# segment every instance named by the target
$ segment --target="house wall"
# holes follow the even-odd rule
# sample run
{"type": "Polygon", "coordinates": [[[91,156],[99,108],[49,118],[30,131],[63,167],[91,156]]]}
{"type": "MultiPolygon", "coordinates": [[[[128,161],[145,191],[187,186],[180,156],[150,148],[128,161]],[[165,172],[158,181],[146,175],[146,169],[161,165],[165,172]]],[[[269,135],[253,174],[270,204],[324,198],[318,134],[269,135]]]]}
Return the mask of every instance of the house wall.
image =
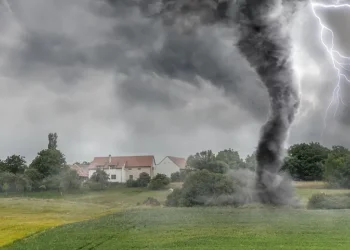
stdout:
{"type": "Polygon", "coordinates": [[[144,172],[148,173],[151,177],[153,176],[151,167],[143,167],[137,168],[139,167],[133,167],[131,168],[125,167],[125,180],[128,180],[130,176],[131,175],[132,175],[134,180],[138,179],[140,174],[144,172]]]}
{"type": "Polygon", "coordinates": [[[180,168],[171,160],[167,157],[161,161],[157,166],[156,164],[155,171],[155,175],[159,173],[160,174],[164,174],[170,178],[172,173],[179,172],[180,170],[180,168]]]}
{"type": "MultiPolygon", "coordinates": [[[[109,182],[117,182],[122,183],[120,182],[125,182],[125,177],[123,177],[122,172],[123,172],[122,169],[104,169],[104,170],[109,176],[109,182]],[[111,179],[112,174],[113,175],[116,175],[116,179],[111,179]]],[[[91,177],[96,170],[89,170],[89,178],[91,178],[91,177]]]]}

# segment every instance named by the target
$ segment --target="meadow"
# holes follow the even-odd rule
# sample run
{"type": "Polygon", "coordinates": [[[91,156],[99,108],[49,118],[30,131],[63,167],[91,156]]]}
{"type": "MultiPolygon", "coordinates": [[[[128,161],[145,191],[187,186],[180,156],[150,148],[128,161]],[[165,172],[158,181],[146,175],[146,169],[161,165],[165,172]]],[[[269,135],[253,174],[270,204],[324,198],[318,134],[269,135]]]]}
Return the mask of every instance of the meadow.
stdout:
{"type": "MultiPolygon", "coordinates": [[[[165,200],[168,191],[148,191],[141,189],[116,188],[101,192],[90,192],[82,194],[70,194],[62,196],[56,193],[33,193],[25,197],[0,198],[0,216],[2,220],[0,227],[0,244],[6,249],[215,249],[350,249],[350,240],[348,236],[350,232],[350,210],[267,209],[256,206],[250,206],[236,209],[230,208],[169,208],[163,207],[151,208],[137,205],[150,196],[156,198],[161,202],[165,200]]],[[[297,192],[305,202],[314,193],[319,192],[334,193],[349,192],[349,190],[334,190],[326,189],[323,183],[297,183],[297,192]]]]}

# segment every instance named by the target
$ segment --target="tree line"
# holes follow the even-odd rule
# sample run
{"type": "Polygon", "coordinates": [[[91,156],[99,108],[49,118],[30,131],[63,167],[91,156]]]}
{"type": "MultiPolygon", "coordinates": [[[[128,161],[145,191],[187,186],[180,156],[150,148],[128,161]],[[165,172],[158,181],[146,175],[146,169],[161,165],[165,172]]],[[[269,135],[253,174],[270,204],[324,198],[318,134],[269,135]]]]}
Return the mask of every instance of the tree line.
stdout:
{"type": "MultiPolygon", "coordinates": [[[[287,149],[286,156],[281,171],[288,172],[295,181],[326,181],[332,187],[350,188],[350,150],[343,146],[333,146],[330,148],[324,146],[317,142],[313,142],[309,143],[294,144],[287,149]]],[[[189,156],[187,160],[188,169],[206,169],[211,168],[212,172],[220,173],[224,171],[223,169],[248,169],[254,171],[257,164],[256,157],[256,153],[249,155],[243,160],[240,156],[238,152],[232,149],[226,149],[215,154],[210,150],[200,152],[189,156]]],[[[178,174],[174,175],[174,179],[180,178],[178,174]]]]}

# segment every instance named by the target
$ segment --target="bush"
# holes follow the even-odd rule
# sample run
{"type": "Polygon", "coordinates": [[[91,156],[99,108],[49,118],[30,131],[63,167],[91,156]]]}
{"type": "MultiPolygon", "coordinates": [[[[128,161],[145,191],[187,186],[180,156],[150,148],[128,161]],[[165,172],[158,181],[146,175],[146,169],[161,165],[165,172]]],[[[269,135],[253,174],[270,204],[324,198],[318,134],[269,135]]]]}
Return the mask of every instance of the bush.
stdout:
{"type": "Polygon", "coordinates": [[[103,190],[107,188],[109,183],[108,182],[109,178],[108,174],[104,171],[100,169],[97,169],[90,178],[87,182],[88,187],[92,190],[96,191],[101,190],[103,190]]]}
{"type": "Polygon", "coordinates": [[[22,174],[15,174],[8,172],[4,172],[0,173],[0,190],[7,193],[8,192],[17,192],[30,191],[31,189],[30,181],[22,174]]]}
{"type": "Polygon", "coordinates": [[[171,182],[179,182],[180,180],[180,172],[174,172],[176,173],[172,173],[170,178],[171,180],[171,182]]]}
{"type": "Polygon", "coordinates": [[[308,209],[349,209],[350,207],[350,194],[344,194],[328,195],[324,193],[319,193],[315,194],[310,198],[308,203],[307,206],[308,209]]]}
{"type": "Polygon", "coordinates": [[[102,183],[89,180],[89,181],[86,182],[86,184],[89,188],[90,190],[94,191],[98,191],[105,190],[107,188],[106,184],[104,184],[102,183]]]}
{"type": "Polygon", "coordinates": [[[130,179],[126,181],[126,187],[139,187],[139,182],[136,180],[130,179]]]}
{"type": "Polygon", "coordinates": [[[75,170],[67,169],[63,169],[59,174],[48,177],[43,180],[41,184],[45,186],[47,190],[57,190],[62,192],[63,191],[69,191],[76,190],[80,189],[81,185],[81,181],[76,171],[75,170]]]}
{"type": "Polygon", "coordinates": [[[147,187],[150,182],[151,178],[149,174],[144,172],[143,173],[142,172],[137,180],[128,179],[126,183],[126,187],[147,187]]]}
{"type": "Polygon", "coordinates": [[[208,170],[199,170],[189,175],[184,183],[182,190],[176,189],[172,192],[174,193],[169,194],[167,198],[166,205],[171,206],[185,206],[187,207],[199,205],[238,205],[239,203],[234,194],[236,190],[237,185],[233,179],[228,176],[221,174],[209,172],[208,170]]]}
{"type": "Polygon", "coordinates": [[[152,197],[148,197],[143,203],[143,205],[154,206],[159,206],[161,205],[159,201],[156,199],[152,197]]]}
{"type": "Polygon", "coordinates": [[[182,204],[181,198],[182,196],[182,190],[178,188],[175,188],[172,193],[170,193],[167,197],[167,199],[165,203],[166,206],[177,207],[181,205],[179,204],[182,204]]]}
{"type": "Polygon", "coordinates": [[[156,176],[152,178],[149,184],[149,188],[153,190],[157,190],[162,189],[170,183],[170,180],[166,175],[162,174],[157,174],[156,176]]]}
{"type": "Polygon", "coordinates": [[[137,180],[139,188],[140,187],[148,187],[146,186],[150,183],[151,179],[150,175],[148,173],[144,172],[140,174],[138,180],[137,180]]]}

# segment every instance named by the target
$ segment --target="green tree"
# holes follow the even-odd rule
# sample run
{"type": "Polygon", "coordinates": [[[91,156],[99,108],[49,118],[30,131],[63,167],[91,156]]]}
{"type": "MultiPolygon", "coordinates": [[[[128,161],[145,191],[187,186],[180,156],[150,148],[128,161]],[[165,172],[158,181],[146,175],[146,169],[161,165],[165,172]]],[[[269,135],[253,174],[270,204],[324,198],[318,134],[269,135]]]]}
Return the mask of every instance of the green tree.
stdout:
{"type": "Polygon", "coordinates": [[[29,181],[30,184],[33,190],[38,190],[41,184],[41,181],[44,177],[37,169],[33,168],[29,168],[25,171],[24,175],[29,181]]]}
{"type": "Polygon", "coordinates": [[[257,166],[256,153],[255,151],[253,154],[249,155],[248,154],[246,158],[245,159],[245,168],[246,168],[252,171],[255,171],[257,166]]]}
{"type": "Polygon", "coordinates": [[[333,146],[331,151],[325,163],[325,169],[324,176],[326,181],[333,187],[346,188],[350,188],[350,151],[346,148],[342,146],[333,146]]]}
{"type": "Polygon", "coordinates": [[[215,160],[215,154],[210,150],[206,150],[208,151],[204,151],[194,154],[196,155],[190,155],[187,160],[187,164],[189,167],[190,168],[198,169],[202,165],[215,160]]]}
{"type": "Polygon", "coordinates": [[[214,173],[218,173],[223,174],[227,172],[229,168],[229,165],[225,162],[221,161],[217,161],[215,160],[213,161],[204,163],[201,165],[197,166],[197,169],[200,170],[207,170],[210,172],[214,173]]]}
{"type": "Polygon", "coordinates": [[[36,157],[32,162],[29,167],[29,168],[33,168],[37,170],[42,176],[42,177],[46,177],[58,174],[66,165],[66,162],[64,154],[62,154],[60,150],[54,149],[47,149],[40,151],[36,157]]]}
{"type": "Polygon", "coordinates": [[[244,162],[240,157],[239,153],[230,148],[221,151],[217,154],[215,158],[217,161],[221,161],[227,163],[230,169],[236,169],[244,167],[244,162]]]}
{"type": "Polygon", "coordinates": [[[0,163],[0,171],[9,172],[15,174],[23,174],[26,168],[26,162],[24,157],[19,155],[14,155],[7,157],[5,160],[0,163]]]}
{"type": "Polygon", "coordinates": [[[48,149],[57,149],[57,140],[58,138],[57,133],[49,133],[48,138],[49,141],[48,145],[48,149]]]}
{"type": "Polygon", "coordinates": [[[170,178],[171,180],[171,182],[179,182],[180,180],[180,172],[174,172],[176,173],[172,173],[170,178]]]}
{"type": "Polygon", "coordinates": [[[90,179],[87,184],[88,184],[89,188],[93,190],[103,190],[107,188],[108,184],[109,177],[107,173],[101,169],[97,169],[90,178],[90,179]]]}
{"type": "Polygon", "coordinates": [[[296,144],[291,146],[288,150],[288,154],[286,158],[282,169],[288,171],[294,179],[301,180],[309,181],[314,180],[322,180],[324,175],[324,165],[330,151],[329,149],[319,144],[319,143],[312,142],[307,144],[306,143],[296,144]]]}

